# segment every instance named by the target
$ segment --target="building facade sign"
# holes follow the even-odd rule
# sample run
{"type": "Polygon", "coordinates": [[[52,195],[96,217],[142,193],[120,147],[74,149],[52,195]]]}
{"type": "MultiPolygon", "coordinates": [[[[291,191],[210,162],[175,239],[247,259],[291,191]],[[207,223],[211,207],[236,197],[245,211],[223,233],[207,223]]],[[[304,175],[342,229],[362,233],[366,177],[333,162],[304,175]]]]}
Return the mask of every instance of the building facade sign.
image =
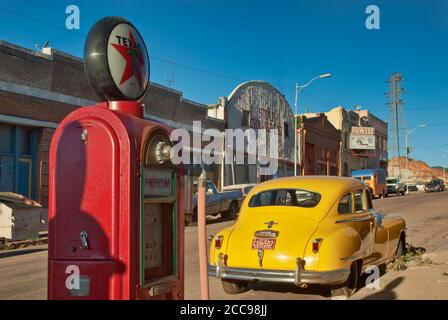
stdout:
{"type": "Polygon", "coordinates": [[[171,183],[172,177],[171,178],[172,172],[169,170],[165,170],[157,169],[157,170],[149,168],[144,168],[144,178],[143,182],[144,194],[145,197],[164,197],[172,195],[172,187],[171,183]]]}
{"type": "Polygon", "coordinates": [[[369,135],[353,134],[354,133],[350,134],[350,146],[349,144],[350,149],[355,150],[375,150],[376,146],[376,140],[374,135],[369,135]]]}
{"type": "Polygon", "coordinates": [[[357,135],[375,135],[375,128],[371,127],[366,127],[352,126],[351,129],[351,133],[357,135]]]}

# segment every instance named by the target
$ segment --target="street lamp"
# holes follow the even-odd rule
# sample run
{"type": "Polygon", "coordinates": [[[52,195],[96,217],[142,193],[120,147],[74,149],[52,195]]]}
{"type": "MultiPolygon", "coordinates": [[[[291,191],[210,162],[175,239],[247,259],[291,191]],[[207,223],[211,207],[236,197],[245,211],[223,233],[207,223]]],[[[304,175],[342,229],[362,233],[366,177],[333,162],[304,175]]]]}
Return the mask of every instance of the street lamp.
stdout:
{"type": "Polygon", "coordinates": [[[294,176],[297,176],[297,146],[298,148],[297,141],[297,125],[298,105],[298,95],[300,91],[309,85],[314,81],[318,79],[331,77],[331,73],[326,73],[315,77],[309,81],[309,82],[304,85],[299,86],[299,85],[296,81],[295,94],[295,105],[294,124],[295,122],[294,129],[295,142],[294,157],[294,176]]]}
{"type": "MultiPolygon", "coordinates": [[[[447,182],[445,182],[446,180],[446,172],[445,174],[446,169],[445,162],[442,167],[443,169],[443,178],[445,184],[447,182]]],[[[442,158],[445,159],[446,159],[446,155],[448,152],[448,150],[445,150],[443,153],[442,158]]]]}
{"type": "Polygon", "coordinates": [[[428,126],[425,124],[421,124],[417,126],[410,130],[406,130],[406,182],[409,182],[408,162],[409,151],[408,148],[408,138],[410,134],[414,131],[419,128],[422,128],[428,126]]]}

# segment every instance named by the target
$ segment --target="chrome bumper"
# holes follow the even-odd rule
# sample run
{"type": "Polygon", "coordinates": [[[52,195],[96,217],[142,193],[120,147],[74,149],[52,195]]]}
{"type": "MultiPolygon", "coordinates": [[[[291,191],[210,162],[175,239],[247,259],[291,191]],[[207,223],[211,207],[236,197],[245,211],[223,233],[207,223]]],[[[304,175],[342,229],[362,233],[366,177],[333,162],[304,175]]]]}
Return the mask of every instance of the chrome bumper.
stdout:
{"type": "Polygon", "coordinates": [[[298,286],[305,284],[315,284],[332,285],[344,283],[347,279],[350,273],[350,269],[348,268],[339,269],[331,271],[307,271],[303,270],[304,260],[297,258],[296,261],[296,270],[278,270],[260,269],[238,268],[230,268],[224,265],[222,257],[221,255],[218,259],[218,265],[208,265],[208,272],[209,276],[213,276],[219,279],[227,279],[247,281],[279,282],[282,283],[292,283],[298,286]]]}

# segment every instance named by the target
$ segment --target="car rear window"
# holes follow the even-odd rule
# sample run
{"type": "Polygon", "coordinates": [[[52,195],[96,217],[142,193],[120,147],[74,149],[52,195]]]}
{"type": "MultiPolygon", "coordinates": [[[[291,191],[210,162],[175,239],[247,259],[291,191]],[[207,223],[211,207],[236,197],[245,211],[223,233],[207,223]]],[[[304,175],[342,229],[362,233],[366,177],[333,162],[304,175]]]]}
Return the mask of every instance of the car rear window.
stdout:
{"type": "Polygon", "coordinates": [[[261,192],[253,196],[252,197],[249,202],[249,207],[277,206],[289,206],[309,208],[315,207],[320,201],[321,195],[317,193],[305,190],[295,189],[275,189],[277,190],[272,190],[261,192]]]}

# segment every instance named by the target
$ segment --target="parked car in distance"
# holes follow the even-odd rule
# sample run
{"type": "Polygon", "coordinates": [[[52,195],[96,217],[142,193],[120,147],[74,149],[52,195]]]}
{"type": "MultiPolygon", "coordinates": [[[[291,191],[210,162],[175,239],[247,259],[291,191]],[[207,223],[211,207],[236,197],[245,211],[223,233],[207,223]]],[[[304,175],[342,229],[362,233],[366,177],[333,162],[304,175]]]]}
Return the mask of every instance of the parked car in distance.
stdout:
{"type": "Polygon", "coordinates": [[[408,193],[411,192],[418,192],[419,190],[418,185],[415,183],[408,183],[410,184],[406,184],[406,189],[408,193]]]}
{"type": "MultiPolygon", "coordinates": [[[[232,220],[236,219],[243,199],[244,199],[243,193],[239,190],[231,191],[219,192],[217,189],[215,184],[211,181],[206,181],[206,215],[214,215],[221,214],[224,219],[232,220]]],[[[192,221],[187,221],[187,224],[197,221],[197,181],[195,181],[193,188],[194,191],[192,209],[193,207],[193,214],[191,218],[192,221]]]]}
{"type": "Polygon", "coordinates": [[[406,192],[406,186],[405,184],[401,182],[400,178],[389,178],[389,176],[386,180],[387,184],[387,194],[393,194],[400,195],[404,196],[406,192]]]}
{"type": "Polygon", "coordinates": [[[351,176],[354,178],[362,181],[369,186],[372,197],[377,197],[382,198],[387,197],[386,174],[385,170],[381,168],[374,168],[376,169],[371,169],[353,170],[351,176]]]}
{"type": "Polygon", "coordinates": [[[321,176],[303,176],[274,179],[260,184],[252,189],[245,199],[236,223],[221,230],[213,237],[210,248],[208,274],[221,280],[225,293],[234,294],[244,292],[250,283],[261,281],[280,283],[290,283],[300,287],[316,284],[329,286],[333,295],[351,295],[356,290],[359,278],[364,270],[370,266],[383,264],[393,260],[405,251],[405,220],[396,216],[384,216],[374,210],[368,188],[363,182],[352,178],[321,176]]]}
{"type": "Polygon", "coordinates": [[[244,197],[249,193],[256,184],[254,183],[251,183],[247,184],[241,184],[224,186],[222,189],[224,191],[233,191],[238,190],[242,191],[244,197]]]}
{"type": "Polygon", "coordinates": [[[445,186],[444,185],[444,181],[440,179],[434,179],[425,185],[425,192],[439,192],[444,191],[445,186]]]}

